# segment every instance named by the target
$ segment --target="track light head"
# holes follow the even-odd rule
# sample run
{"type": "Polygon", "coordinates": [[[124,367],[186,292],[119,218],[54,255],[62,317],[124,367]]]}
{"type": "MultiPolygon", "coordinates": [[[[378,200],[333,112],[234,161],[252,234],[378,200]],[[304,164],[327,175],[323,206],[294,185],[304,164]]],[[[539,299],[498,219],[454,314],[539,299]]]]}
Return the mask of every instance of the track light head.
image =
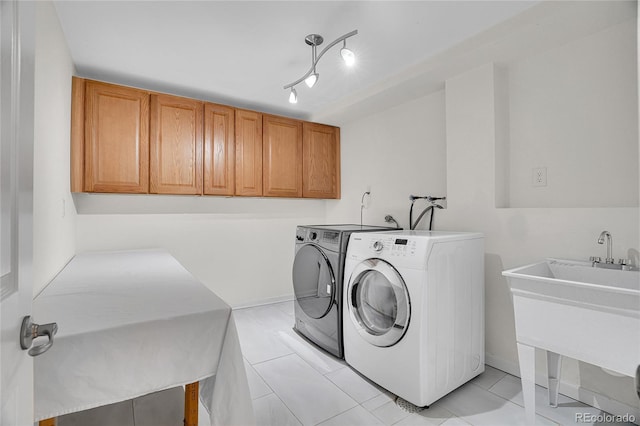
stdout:
{"type": "Polygon", "coordinates": [[[355,54],[351,50],[346,47],[346,40],[344,40],[343,48],[340,51],[341,56],[347,66],[353,66],[355,62],[355,54]]]}
{"type": "Polygon", "coordinates": [[[318,74],[314,72],[314,73],[310,75],[304,80],[306,84],[309,88],[311,88],[315,85],[317,81],[319,76],[318,74]]]}
{"type": "Polygon", "coordinates": [[[298,99],[297,98],[297,93],[296,91],[292,86],[291,91],[289,98],[289,102],[293,104],[297,103],[298,99]]]}

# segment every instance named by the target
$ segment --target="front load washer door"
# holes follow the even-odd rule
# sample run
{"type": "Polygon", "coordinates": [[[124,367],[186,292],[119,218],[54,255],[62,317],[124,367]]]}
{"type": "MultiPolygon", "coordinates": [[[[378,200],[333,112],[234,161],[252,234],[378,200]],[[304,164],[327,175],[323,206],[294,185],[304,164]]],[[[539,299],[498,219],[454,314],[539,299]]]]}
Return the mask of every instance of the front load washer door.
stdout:
{"type": "Polygon", "coordinates": [[[334,272],[330,262],[324,252],[314,245],[308,244],[299,249],[296,254],[294,261],[292,274],[295,296],[298,303],[306,315],[316,319],[324,317],[331,309],[334,298],[333,298],[336,288],[336,280],[334,272]]]}
{"type": "Polygon", "coordinates": [[[376,346],[385,347],[392,346],[402,339],[408,327],[410,318],[410,301],[407,288],[401,276],[393,266],[380,259],[367,259],[356,266],[350,278],[347,293],[350,317],[359,334],[367,341],[376,346]]]}

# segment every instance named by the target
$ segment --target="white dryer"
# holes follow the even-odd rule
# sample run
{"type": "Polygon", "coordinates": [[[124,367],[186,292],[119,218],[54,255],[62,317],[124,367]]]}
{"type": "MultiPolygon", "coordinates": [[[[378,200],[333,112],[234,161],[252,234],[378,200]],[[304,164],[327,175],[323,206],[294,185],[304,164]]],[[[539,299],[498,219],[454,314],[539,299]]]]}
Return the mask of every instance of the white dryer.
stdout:
{"type": "Polygon", "coordinates": [[[416,406],[427,406],[484,371],[484,238],[482,234],[429,231],[400,231],[387,233],[353,233],[350,239],[344,273],[344,290],[343,329],[345,361],[353,368],[374,382],[416,406]]]}

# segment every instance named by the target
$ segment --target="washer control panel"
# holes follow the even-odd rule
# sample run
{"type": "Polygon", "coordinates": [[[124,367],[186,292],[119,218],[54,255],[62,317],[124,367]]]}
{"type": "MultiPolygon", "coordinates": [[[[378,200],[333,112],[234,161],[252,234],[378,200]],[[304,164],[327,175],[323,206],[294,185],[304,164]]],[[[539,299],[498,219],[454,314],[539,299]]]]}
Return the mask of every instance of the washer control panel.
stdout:
{"type": "Polygon", "coordinates": [[[415,256],[416,254],[417,243],[415,239],[407,238],[399,238],[391,236],[380,238],[379,235],[371,239],[369,246],[374,252],[394,257],[408,257],[415,256]]]}

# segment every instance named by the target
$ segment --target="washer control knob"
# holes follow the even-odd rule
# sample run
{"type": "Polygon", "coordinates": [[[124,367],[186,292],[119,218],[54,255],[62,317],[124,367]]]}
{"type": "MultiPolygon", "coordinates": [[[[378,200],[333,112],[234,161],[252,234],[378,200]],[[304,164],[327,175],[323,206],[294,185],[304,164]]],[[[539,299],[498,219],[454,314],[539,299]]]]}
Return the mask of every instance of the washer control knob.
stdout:
{"type": "Polygon", "coordinates": [[[382,251],[382,250],[384,246],[382,242],[382,241],[377,240],[379,241],[375,241],[373,245],[373,249],[378,252],[382,251]]]}
{"type": "Polygon", "coordinates": [[[316,240],[317,238],[317,233],[315,232],[311,232],[309,235],[310,239],[312,240],[316,240]]]}

